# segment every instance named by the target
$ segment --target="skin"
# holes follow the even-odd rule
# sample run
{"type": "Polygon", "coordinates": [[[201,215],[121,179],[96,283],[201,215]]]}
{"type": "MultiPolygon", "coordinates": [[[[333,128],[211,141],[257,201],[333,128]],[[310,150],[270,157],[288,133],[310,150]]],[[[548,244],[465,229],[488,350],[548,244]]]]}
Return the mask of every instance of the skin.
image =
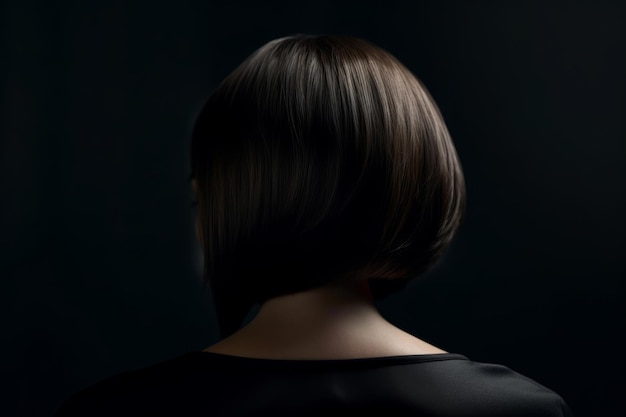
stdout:
{"type": "MultiPolygon", "coordinates": [[[[375,305],[366,279],[362,277],[335,283],[310,290],[273,298],[265,302],[251,321],[232,335],[202,350],[204,351],[246,357],[272,359],[344,359],[407,355],[440,354],[447,352],[420,339],[400,329],[383,318],[375,305]]],[[[198,237],[198,225],[196,221],[196,234],[198,237]]]]}

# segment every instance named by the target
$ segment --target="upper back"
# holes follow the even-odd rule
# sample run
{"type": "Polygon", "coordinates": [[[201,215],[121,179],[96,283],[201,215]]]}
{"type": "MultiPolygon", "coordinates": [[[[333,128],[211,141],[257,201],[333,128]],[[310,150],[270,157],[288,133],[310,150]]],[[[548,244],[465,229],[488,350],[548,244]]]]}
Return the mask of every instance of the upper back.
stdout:
{"type": "Polygon", "coordinates": [[[179,357],[145,368],[118,375],[87,388],[67,401],[56,416],[142,415],[213,416],[252,416],[321,415],[328,412],[384,412],[384,416],[525,416],[572,416],[571,412],[560,396],[542,385],[502,365],[474,362],[462,355],[452,353],[338,360],[280,360],[247,358],[204,352],[190,352],[179,357]]]}

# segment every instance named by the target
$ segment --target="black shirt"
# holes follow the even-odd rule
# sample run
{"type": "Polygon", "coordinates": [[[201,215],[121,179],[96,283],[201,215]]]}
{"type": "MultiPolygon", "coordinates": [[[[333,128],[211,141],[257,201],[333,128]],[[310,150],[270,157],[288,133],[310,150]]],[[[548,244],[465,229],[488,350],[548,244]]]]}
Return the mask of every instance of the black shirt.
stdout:
{"type": "Polygon", "coordinates": [[[189,352],[183,355],[143,368],[119,374],[87,387],[68,398],[57,411],[54,417],[133,416],[309,416],[340,412],[350,415],[378,413],[383,416],[425,416],[572,417],[571,410],[559,395],[535,381],[501,365],[475,362],[460,354],[451,353],[354,359],[310,360],[282,360],[246,358],[207,352],[189,352]]]}

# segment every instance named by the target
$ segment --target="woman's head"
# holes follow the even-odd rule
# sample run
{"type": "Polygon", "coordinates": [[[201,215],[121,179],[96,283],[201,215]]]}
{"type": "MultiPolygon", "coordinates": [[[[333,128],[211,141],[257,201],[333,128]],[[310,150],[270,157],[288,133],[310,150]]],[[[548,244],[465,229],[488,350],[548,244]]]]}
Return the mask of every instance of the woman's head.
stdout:
{"type": "Polygon", "coordinates": [[[465,183],[459,159],[438,107],[420,81],[391,54],[364,40],[348,36],[324,35],[295,35],[272,40],[254,52],[218,85],[197,117],[192,136],[191,153],[192,176],[196,187],[198,234],[204,251],[205,281],[211,287],[223,337],[236,330],[252,305],[278,295],[305,290],[340,279],[369,279],[395,290],[429,270],[446,250],[463,218],[465,203],[465,183]]]}

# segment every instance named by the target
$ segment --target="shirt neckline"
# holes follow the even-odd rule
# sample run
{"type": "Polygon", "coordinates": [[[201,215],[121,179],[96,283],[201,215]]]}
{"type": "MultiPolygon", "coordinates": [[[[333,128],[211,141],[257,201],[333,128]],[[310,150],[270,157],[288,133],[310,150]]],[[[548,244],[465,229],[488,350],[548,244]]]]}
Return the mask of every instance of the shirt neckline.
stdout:
{"type": "Polygon", "coordinates": [[[396,355],[372,357],[348,358],[299,359],[294,359],[286,358],[282,359],[274,358],[264,358],[234,355],[214,352],[200,351],[193,351],[186,354],[188,356],[231,362],[245,362],[251,364],[309,364],[314,365],[331,364],[393,364],[430,362],[450,360],[469,360],[467,356],[457,353],[441,353],[425,354],[403,355],[396,355]]]}

